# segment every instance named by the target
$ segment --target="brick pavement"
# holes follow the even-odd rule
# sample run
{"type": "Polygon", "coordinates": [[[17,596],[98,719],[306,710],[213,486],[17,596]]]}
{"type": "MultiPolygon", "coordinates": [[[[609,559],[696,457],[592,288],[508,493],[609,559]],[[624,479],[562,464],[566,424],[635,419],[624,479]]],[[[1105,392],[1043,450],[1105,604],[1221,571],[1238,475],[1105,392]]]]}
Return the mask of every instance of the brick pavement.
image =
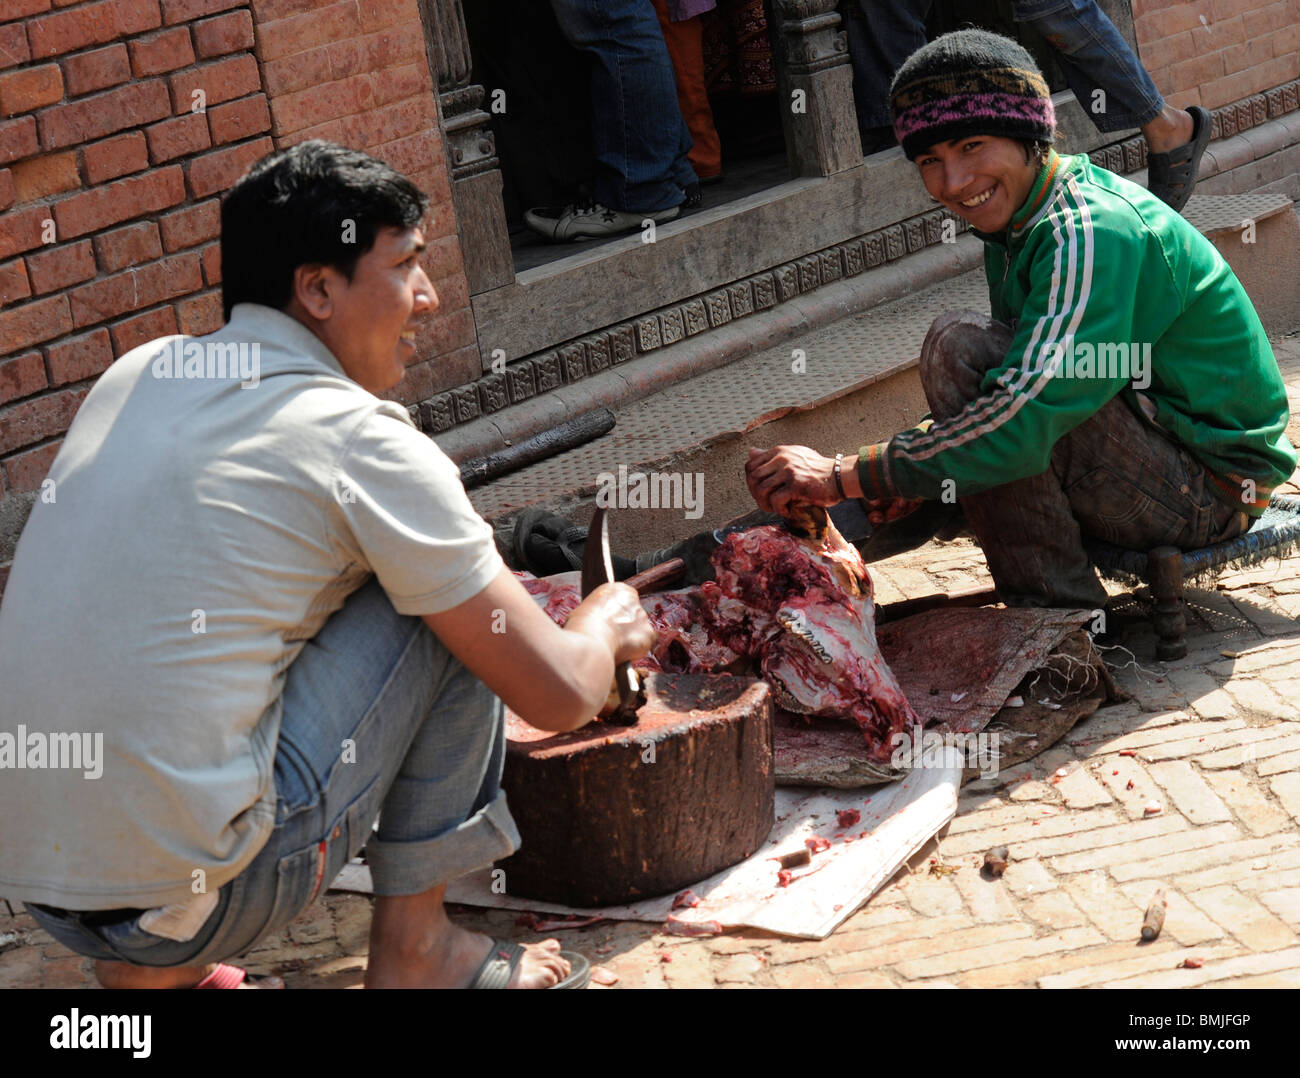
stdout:
{"type": "MultiPolygon", "coordinates": [[[[956,819],[881,891],[825,941],[792,941],[749,930],[700,940],[664,936],[649,924],[605,923],[560,934],[567,943],[619,975],[617,987],[1194,987],[1201,986],[1300,987],[1300,568],[1300,553],[1283,560],[1219,577],[1214,588],[1189,590],[1189,655],[1175,664],[1156,664],[1149,629],[1127,641],[1136,657],[1117,669],[1116,680],[1134,699],[1086,719],[1045,755],[963,789],[956,819]],[[1137,943],[1144,908],[1158,887],[1168,893],[1165,930],[1153,944],[1137,943]],[[1011,850],[1011,866],[999,881],[978,874],[984,849],[1005,843],[1011,850]],[[1204,960],[1201,968],[1182,968],[1187,956],[1204,960]],[[1144,807],[1154,799],[1163,811],[1148,817],[1144,807]]],[[[370,900],[361,896],[331,892],[279,935],[246,955],[246,966],[255,973],[277,972],[294,988],[358,987],[365,971],[370,900]]],[[[23,913],[13,917],[0,905],[0,987],[93,985],[86,962],[54,943],[23,913]]],[[[873,566],[881,601],[988,580],[980,555],[968,541],[957,541],[873,566]]],[[[486,932],[527,940],[511,912],[461,910],[460,920],[486,932]]],[[[1293,400],[1293,414],[1300,414],[1300,337],[1274,342],[1293,400]]],[[[1300,443],[1300,420],[1292,418],[1291,438],[1300,443]]]]}

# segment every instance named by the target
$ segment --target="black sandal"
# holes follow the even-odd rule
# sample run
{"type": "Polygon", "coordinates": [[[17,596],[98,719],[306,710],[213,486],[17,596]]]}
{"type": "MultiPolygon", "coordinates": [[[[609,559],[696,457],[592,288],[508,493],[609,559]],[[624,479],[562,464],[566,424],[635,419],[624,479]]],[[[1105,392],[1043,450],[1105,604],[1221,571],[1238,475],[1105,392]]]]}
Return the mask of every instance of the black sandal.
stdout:
{"type": "Polygon", "coordinates": [[[516,518],[512,544],[517,566],[539,577],[552,575],[582,568],[582,556],[580,552],[585,545],[587,529],[544,509],[535,507],[524,511],[516,518]]]}
{"type": "Polygon", "coordinates": [[[1190,197],[1196,182],[1200,162],[1210,138],[1212,117],[1202,106],[1192,106],[1187,109],[1193,119],[1193,136],[1190,142],[1165,153],[1148,153],[1148,190],[1176,211],[1181,212],[1190,197]]]}

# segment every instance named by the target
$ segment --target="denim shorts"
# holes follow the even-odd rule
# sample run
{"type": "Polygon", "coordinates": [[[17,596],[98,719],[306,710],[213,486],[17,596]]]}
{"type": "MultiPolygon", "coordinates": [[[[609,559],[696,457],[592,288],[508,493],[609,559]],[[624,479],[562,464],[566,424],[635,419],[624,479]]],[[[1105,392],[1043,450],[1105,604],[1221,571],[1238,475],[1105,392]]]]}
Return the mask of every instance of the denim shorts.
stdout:
{"type": "Polygon", "coordinates": [[[321,893],[364,845],[377,895],[415,894],[487,866],[517,850],[520,839],[499,786],[505,746],[503,705],[454,657],[419,618],[398,615],[374,579],[354,593],[289,667],[282,696],[271,707],[281,713],[275,760],[276,824],[267,842],[247,868],[220,888],[217,905],[193,939],[181,942],[159,936],[139,927],[141,910],[70,912],[37,905],[26,907],[43,929],[77,954],[150,966],[196,965],[233,958],[287,925],[321,893]]]}

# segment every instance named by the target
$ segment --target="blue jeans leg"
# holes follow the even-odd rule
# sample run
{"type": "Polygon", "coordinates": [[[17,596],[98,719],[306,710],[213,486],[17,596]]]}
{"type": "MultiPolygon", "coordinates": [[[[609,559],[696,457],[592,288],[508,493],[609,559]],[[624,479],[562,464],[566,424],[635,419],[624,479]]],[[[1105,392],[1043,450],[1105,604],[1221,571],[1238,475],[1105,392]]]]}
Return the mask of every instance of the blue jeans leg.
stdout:
{"type": "Polygon", "coordinates": [[[1111,132],[1137,127],[1154,120],[1164,107],[1164,100],[1130,46],[1094,0],[1012,0],[1013,19],[1031,25],[1054,48],[1067,83],[1086,113],[1101,132],[1111,132]]]}
{"type": "Polygon", "coordinates": [[[853,91],[860,132],[865,142],[871,129],[893,125],[889,105],[889,90],[894,74],[907,58],[927,42],[925,21],[934,0],[844,0],[840,10],[847,35],[853,75],[853,91]]]}
{"type": "Polygon", "coordinates": [[[376,895],[414,894],[491,864],[518,849],[519,837],[498,784],[504,757],[504,723],[501,702],[456,660],[420,619],[399,615],[373,579],[348,599],[289,666],[282,695],[271,707],[280,715],[274,771],[277,799],[275,830],[250,866],[220,889],[216,908],[192,941],[171,941],[141,929],[135,917],[110,925],[86,924],[87,915],[33,914],[54,936],[81,954],[154,966],[199,964],[233,957],[290,922],[326,888],[351,857],[366,846],[376,895]]]}
{"type": "Polygon", "coordinates": [[[593,56],[592,89],[593,146],[596,160],[595,199],[611,209],[632,212],[654,212],[682,204],[685,186],[697,180],[686,156],[693,142],[678,105],[672,64],[651,0],[551,0],[561,30],[571,45],[593,56]]]}

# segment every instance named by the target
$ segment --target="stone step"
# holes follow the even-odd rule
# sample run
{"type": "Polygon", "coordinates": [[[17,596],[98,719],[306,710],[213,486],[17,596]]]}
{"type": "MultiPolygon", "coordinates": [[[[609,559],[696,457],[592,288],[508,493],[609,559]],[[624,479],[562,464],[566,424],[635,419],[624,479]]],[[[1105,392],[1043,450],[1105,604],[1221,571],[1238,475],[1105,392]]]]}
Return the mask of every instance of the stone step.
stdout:
{"type": "MultiPolygon", "coordinates": [[[[917,291],[914,295],[867,309],[615,408],[616,427],[604,437],[513,473],[469,492],[474,506],[496,528],[503,543],[509,543],[514,517],[526,507],[542,506],[581,522],[589,520],[597,490],[624,475],[631,496],[639,473],[669,477],[683,497],[674,508],[637,506],[637,512],[612,511],[609,520],[613,547],[621,554],[656,548],[753,510],[753,501],[744,483],[743,466],[749,447],[801,443],[828,455],[879,440],[920,420],[927,410],[917,372],[920,346],[933,319],[944,311],[962,308],[989,309],[983,270],[972,270],[917,291]]],[[[1247,286],[1257,305],[1294,317],[1300,305],[1294,297],[1300,272],[1276,273],[1261,260],[1283,258],[1289,242],[1292,262],[1300,258],[1300,245],[1287,234],[1298,222],[1285,195],[1193,196],[1184,212],[1220,249],[1247,286]]]]}
{"type": "Polygon", "coordinates": [[[1185,218],[1209,238],[1232,268],[1250,296],[1269,334],[1285,334],[1300,325],[1300,219],[1293,211],[1295,204],[1287,196],[1280,194],[1247,193],[1221,196],[1193,196],[1183,211],[1185,218]]]}

